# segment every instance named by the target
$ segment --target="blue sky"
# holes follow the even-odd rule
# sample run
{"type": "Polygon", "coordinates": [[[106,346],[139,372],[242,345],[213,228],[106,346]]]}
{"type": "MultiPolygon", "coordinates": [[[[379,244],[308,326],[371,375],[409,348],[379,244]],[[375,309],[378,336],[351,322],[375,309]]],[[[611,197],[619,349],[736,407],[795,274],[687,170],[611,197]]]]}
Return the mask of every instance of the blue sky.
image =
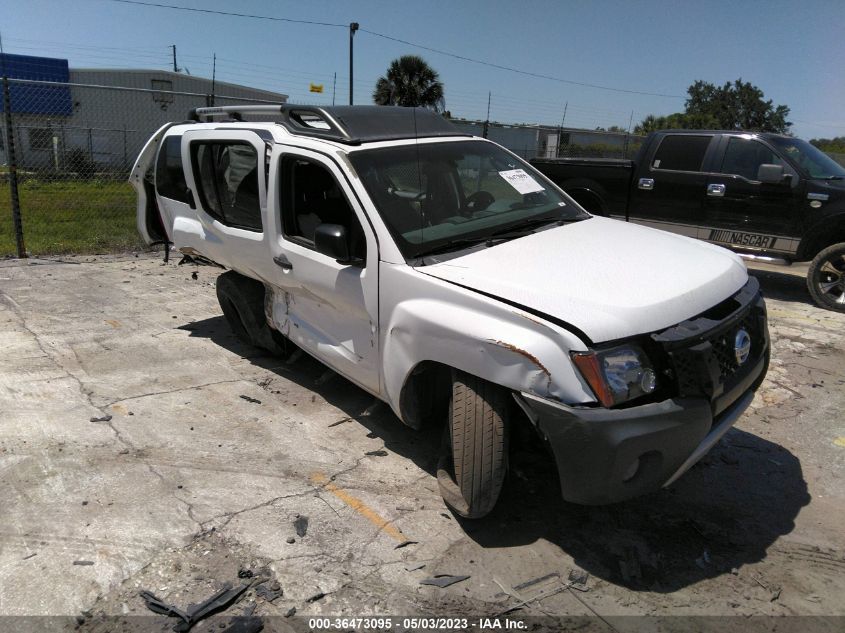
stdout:
{"type": "MultiPolygon", "coordinates": [[[[149,0],[161,3],[345,24],[356,20],[362,28],[470,57],[572,81],[676,97],[658,97],[597,89],[527,76],[462,61],[360,32],[355,37],[355,102],[370,103],[372,87],[392,59],[406,53],[420,54],[438,71],[445,86],[447,107],[456,117],[485,118],[488,91],[492,93],[490,118],[505,122],[559,123],[567,102],[566,125],[591,128],[614,125],[628,127],[632,112],[634,124],[649,113],[664,114],[682,110],[686,88],[697,78],[720,84],[740,77],[760,87],[775,104],[789,105],[795,133],[805,138],[845,136],[845,4],[842,0],[626,1],[432,1],[239,0],[149,0]]],[[[212,53],[218,54],[217,79],[281,91],[297,102],[331,103],[333,73],[337,73],[337,103],[346,103],[348,96],[348,30],[340,28],[238,18],[121,4],[105,0],[0,0],[1,30],[5,52],[68,58],[72,67],[171,68],[170,45],[177,44],[178,63],[195,75],[210,76],[212,53]],[[309,82],[325,84],[326,94],[308,94],[309,82]]]]}

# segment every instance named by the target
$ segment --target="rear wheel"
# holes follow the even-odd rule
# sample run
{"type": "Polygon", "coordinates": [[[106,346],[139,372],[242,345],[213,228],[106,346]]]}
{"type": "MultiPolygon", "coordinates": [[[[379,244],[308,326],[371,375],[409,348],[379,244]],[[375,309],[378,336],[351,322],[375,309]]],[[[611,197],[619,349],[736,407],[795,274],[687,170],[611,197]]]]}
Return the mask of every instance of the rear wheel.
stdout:
{"type": "Polygon", "coordinates": [[[808,271],[807,281],[810,294],[818,305],[825,308],[845,313],[845,243],[839,243],[828,247],[823,250],[813,259],[808,271]]]}
{"type": "Polygon", "coordinates": [[[282,356],[285,352],[285,340],[267,324],[264,308],[265,290],[263,284],[232,271],[228,271],[217,277],[216,290],[219,304],[230,327],[239,340],[245,344],[265,349],[274,354],[282,356]]]}
{"type": "Polygon", "coordinates": [[[437,474],[439,488],[445,502],[459,515],[468,518],[480,518],[489,513],[497,502],[507,472],[507,414],[509,403],[507,391],[491,383],[460,371],[454,371],[448,423],[444,440],[444,450],[441,456],[437,474]]]}

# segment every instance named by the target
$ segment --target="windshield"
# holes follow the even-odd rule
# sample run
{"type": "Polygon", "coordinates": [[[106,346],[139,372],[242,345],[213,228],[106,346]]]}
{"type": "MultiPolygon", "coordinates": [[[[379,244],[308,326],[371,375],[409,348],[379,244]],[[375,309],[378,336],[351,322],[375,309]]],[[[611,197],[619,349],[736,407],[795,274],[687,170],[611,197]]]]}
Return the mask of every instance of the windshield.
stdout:
{"type": "Polygon", "coordinates": [[[808,142],[798,139],[774,137],[769,140],[797,165],[805,170],[811,178],[822,179],[845,179],[845,169],[826,154],[808,142]]]}
{"type": "Polygon", "coordinates": [[[454,244],[454,251],[486,238],[497,239],[507,230],[542,224],[542,219],[569,221],[590,217],[556,190],[552,189],[532,167],[489,142],[461,141],[417,144],[353,152],[349,158],[405,258],[413,259],[437,250],[446,251],[454,244]]]}

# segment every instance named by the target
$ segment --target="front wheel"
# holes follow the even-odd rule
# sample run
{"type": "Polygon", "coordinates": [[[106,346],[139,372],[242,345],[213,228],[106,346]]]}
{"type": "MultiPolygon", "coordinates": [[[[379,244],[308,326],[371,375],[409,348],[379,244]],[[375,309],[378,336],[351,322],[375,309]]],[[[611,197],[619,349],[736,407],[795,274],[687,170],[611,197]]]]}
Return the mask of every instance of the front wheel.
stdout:
{"type": "Polygon", "coordinates": [[[440,459],[437,475],[440,492],[445,502],[459,515],[468,518],[480,518],[491,512],[497,501],[507,472],[507,413],[509,406],[508,393],[500,387],[477,377],[458,371],[454,371],[445,449],[440,459]]]}
{"type": "Polygon", "coordinates": [[[808,271],[807,281],[809,291],[814,301],[821,307],[845,313],[845,243],[838,243],[824,249],[813,259],[808,271]]]}

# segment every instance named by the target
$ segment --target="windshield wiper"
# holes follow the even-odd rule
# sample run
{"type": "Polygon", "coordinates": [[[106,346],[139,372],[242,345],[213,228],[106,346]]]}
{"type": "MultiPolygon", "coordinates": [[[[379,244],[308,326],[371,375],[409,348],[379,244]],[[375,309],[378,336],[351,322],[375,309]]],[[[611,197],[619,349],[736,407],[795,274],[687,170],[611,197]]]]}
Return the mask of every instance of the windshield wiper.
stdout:
{"type": "Polygon", "coordinates": [[[507,227],[494,232],[490,235],[497,237],[504,238],[514,238],[529,234],[544,226],[552,224],[556,224],[560,226],[564,224],[580,221],[586,219],[590,216],[569,218],[559,217],[547,217],[530,219],[507,227]]]}
{"type": "Polygon", "coordinates": [[[487,236],[480,236],[478,237],[454,239],[425,250],[414,253],[413,257],[418,258],[458,250],[472,246],[485,243],[491,247],[496,241],[502,241],[502,238],[487,236]]]}

